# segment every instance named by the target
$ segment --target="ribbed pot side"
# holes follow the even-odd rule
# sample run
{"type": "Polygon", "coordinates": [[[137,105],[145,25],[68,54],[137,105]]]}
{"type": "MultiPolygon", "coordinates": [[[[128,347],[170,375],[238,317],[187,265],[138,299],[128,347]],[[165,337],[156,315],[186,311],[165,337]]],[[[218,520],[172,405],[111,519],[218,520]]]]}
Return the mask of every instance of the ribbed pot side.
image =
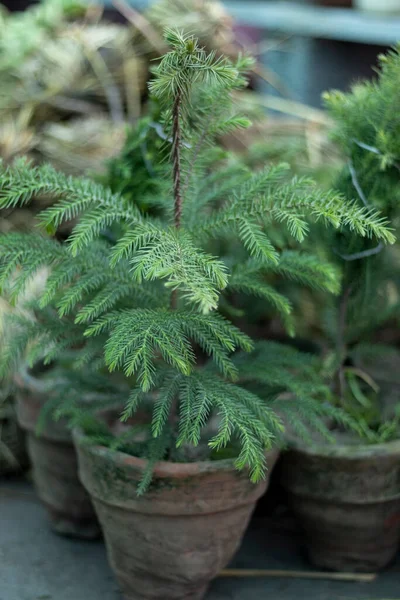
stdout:
{"type": "Polygon", "coordinates": [[[16,395],[16,403],[18,420],[20,425],[27,433],[27,445],[32,467],[34,483],[39,497],[47,508],[53,531],[61,535],[86,539],[97,539],[100,535],[100,530],[94,509],[89,496],[79,480],[77,458],[71,435],[64,421],[55,422],[48,418],[40,437],[35,434],[40,413],[44,405],[49,398],[52,386],[57,385],[57,381],[42,381],[30,375],[25,370],[16,377],[17,390],[16,395]]]}
{"type": "Polygon", "coordinates": [[[290,450],[283,459],[283,483],[288,492],[291,505],[304,529],[310,559],[316,566],[341,571],[374,571],[386,567],[395,557],[400,539],[400,440],[384,444],[367,446],[342,445],[338,444],[304,449],[297,447],[290,450]]]}
{"type": "MultiPolygon", "coordinates": [[[[91,496],[103,530],[109,558],[125,600],[199,600],[204,597],[210,583],[227,564],[238,549],[257,500],[265,491],[268,481],[255,485],[250,482],[246,474],[237,472],[231,460],[191,463],[158,463],[155,468],[153,483],[145,495],[137,497],[136,490],[146,462],[138,458],[102,447],[86,444],[82,433],[74,430],[74,439],[77,447],[81,479],[91,496]]],[[[275,450],[268,454],[269,473],[279,455],[275,450]]]]}

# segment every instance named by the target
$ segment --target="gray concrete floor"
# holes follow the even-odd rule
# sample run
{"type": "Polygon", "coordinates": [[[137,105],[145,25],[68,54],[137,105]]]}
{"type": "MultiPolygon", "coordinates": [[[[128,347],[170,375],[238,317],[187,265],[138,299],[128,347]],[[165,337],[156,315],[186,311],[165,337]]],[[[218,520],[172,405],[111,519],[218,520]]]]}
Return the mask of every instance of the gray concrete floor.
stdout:
{"type": "MultiPolygon", "coordinates": [[[[121,600],[106,558],[103,542],[78,542],[57,537],[49,530],[45,513],[29,483],[23,480],[0,481],[0,600],[121,600]]],[[[212,587],[206,600],[400,600],[400,561],[371,583],[343,583],[326,580],[318,581],[303,579],[218,579],[212,587]]],[[[311,570],[303,556],[300,536],[293,533],[288,534],[281,528],[272,528],[263,521],[254,521],[232,566],[240,568],[255,568],[311,570]]]]}

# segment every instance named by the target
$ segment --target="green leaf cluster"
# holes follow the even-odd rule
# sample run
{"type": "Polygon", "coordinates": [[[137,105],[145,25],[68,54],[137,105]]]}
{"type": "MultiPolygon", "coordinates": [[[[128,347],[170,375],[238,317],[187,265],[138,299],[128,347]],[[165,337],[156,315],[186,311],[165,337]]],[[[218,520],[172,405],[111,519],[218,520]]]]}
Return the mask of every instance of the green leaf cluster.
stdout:
{"type": "MultiPolygon", "coordinates": [[[[369,441],[385,441],[390,433],[398,437],[398,412],[394,403],[390,417],[396,425],[388,428],[383,387],[377,384],[373,364],[365,359],[364,349],[368,346],[376,364],[381,364],[386,354],[394,351],[380,343],[398,325],[400,313],[399,244],[386,245],[374,236],[370,239],[343,230],[329,235],[322,231],[318,245],[327,249],[342,274],[342,294],[336,298],[322,299],[324,306],[318,305],[316,312],[316,325],[330,347],[325,363],[326,372],[333,381],[338,403],[352,416],[367,423],[374,431],[369,441]]],[[[363,210],[377,211],[390,227],[392,235],[397,237],[399,226],[400,125],[398,85],[400,81],[400,45],[379,58],[379,66],[376,79],[356,83],[348,93],[334,91],[324,94],[325,101],[333,119],[332,136],[343,153],[345,165],[334,183],[336,189],[346,198],[363,210]]]]}

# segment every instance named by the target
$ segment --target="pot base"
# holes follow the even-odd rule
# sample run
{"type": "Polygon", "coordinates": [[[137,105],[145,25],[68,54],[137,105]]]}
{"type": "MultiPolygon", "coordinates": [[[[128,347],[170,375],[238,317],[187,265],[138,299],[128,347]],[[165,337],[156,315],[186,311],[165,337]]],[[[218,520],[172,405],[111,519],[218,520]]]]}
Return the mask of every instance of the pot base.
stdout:
{"type": "Polygon", "coordinates": [[[400,499],[380,504],[355,505],[320,503],[303,498],[293,496],[292,500],[295,511],[302,523],[306,534],[309,558],[313,564],[320,568],[338,571],[351,572],[372,572],[380,570],[393,561],[396,556],[399,536],[400,499]]]}
{"type": "Polygon", "coordinates": [[[283,462],[283,483],[287,490],[289,502],[305,533],[310,560],[315,566],[337,571],[360,572],[375,572],[387,566],[395,558],[400,538],[400,441],[395,441],[380,445],[352,445],[341,443],[338,435],[338,444],[294,449],[288,452],[283,462]]]}
{"type": "MultiPolygon", "coordinates": [[[[207,592],[208,587],[198,593],[189,596],[185,595],[184,597],[179,597],[179,600],[203,600],[207,592]]],[[[123,600],[147,600],[151,597],[144,597],[142,594],[138,595],[122,595],[123,600]]],[[[177,597],[166,596],[163,594],[162,596],[158,596],[157,599],[164,600],[177,600],[177,597]]]]}
{"type": "Polygon", "coordinates": [[[89,497],[78,479],[78,471],[76,454],[73,446],[65,443],[57,443],[43,438],[39,438],[28,432],[28,448],[33,467],[33,479],[38,494],[49,513],[51,529],[59,535],[89,540],[98,539],[101,535],[101,531],[89,497]]]}
{"type": "Polygon", "coordinates": [[[349,547],[344,552],[342,548],[335,548],[329,549],[324,546],[322,551],[320,545],[310,543],[307,554],[310,561],[313,565],[321,569],[332,571],[352,573],[373,573],[381,570],[389,566],[395,559],[397,552],[397,545],[383,553],[379,553],[375,551],[371,553],[357,551],[353,552],[349,547]]]}
{"type": "Polygon", "coordinates": [[[203,600],[205,597],[208,590],[209,584],[195,592],[183,595],[177,595],[174,593],[170,594],[168,590],[162,591],[156,595],[148,595],[140,593],[132,593],[132,586],[127,585],[127,591],[125,594],[122,586],[121,588],[121,578],[117,576],[119,580],[122,593],[123,600],[203,600]]]}
{"type": "Polygon", "coordinates": [[[15,375],[15,381],[17,386],[16,401],[17,418],[22,429],[26,431],[27,447],[32,466],[33,481],[39,498],[48,510],[52,530],[60,535],[88,540],[100,537],[101,533],[95,512],[89,497],[78,476],[78,466],[76,452],[73,445],[70,431],[65,420],[55,421],[48,418],[42,425],[40,436],[36,435],[41,412],[46,402],[51,399],[53,390],[63,384],[63,380],[56,377],[47,379],[33,376],[26,369],[15,375]]]}
{"type": "Polygon", "coordinates": [[[110,565],[114,571],[119,586],[127,600],[202,600],[211,581],[230,560],[237,550],[251,514],[251,509],[245,506],[222,513],[199,515],[173,515],[134,513],[104,503],[96,499],[94,505],[104,532],[110,565]]]}
{"type": "Polygon", "coordinates": [[[73,519],[67,515],[63,515],[54,510],[52,507],[47,505],[51,530],[59,536],[91,541],[101,538],[101,531],[98,523],[93,519],[73,519]]]}

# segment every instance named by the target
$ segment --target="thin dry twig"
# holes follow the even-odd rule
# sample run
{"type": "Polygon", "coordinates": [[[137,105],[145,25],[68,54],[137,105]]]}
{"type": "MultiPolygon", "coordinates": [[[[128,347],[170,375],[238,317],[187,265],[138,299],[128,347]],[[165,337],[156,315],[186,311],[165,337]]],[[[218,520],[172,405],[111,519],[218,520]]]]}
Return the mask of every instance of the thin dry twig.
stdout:
{"type": "Polygon", "coordinates": [[[124,120],[124,111],[119,89],[107,65],[100,52],[92,50],[87,45],[82,42],[82,48],[96,75],[104,91],[112,121],[116,123],[122,123],[124,120]]]}
{"type": "Polygon", "coordinates": [[[241,96],[246,99],[249,103],[258,106],[268,108],[275,111],[298,117],[307,121],[311,121],[326,126],[330,125],[331,121],[330,117],[322,110],[314,108],[304,104],[290,100],[266,94],[260,95],[249,92],[240,92],[241,96]]]}
{"type": "Polygon", "coordinates": [[[124,0],[113,0],[113,4],[118,11],[136,28],[161,55],[165,53],[166,47],[162,39],[156,30],[155,30],[147,19],[132,7],[127,4],[124,0]]]}
{"type": "Polygon", "coordinates": [[[326,579],[344,581],[371,582],[377,578],[377,573],[355,573],[315,571],[278,570],[260,569],[227,569],[220,572],[219,577],[242,577],[246,578],[267,577],[297,578],[306,579],[326,579]]]}
{"type": "Polygon", "coordinates": [[[262,79],[269,84],[283,95],[289,98],[290,96],[290,92],[287,87],[277,74],[267,67],[257,62],[252,68],[251,71],[262,79]]]}

